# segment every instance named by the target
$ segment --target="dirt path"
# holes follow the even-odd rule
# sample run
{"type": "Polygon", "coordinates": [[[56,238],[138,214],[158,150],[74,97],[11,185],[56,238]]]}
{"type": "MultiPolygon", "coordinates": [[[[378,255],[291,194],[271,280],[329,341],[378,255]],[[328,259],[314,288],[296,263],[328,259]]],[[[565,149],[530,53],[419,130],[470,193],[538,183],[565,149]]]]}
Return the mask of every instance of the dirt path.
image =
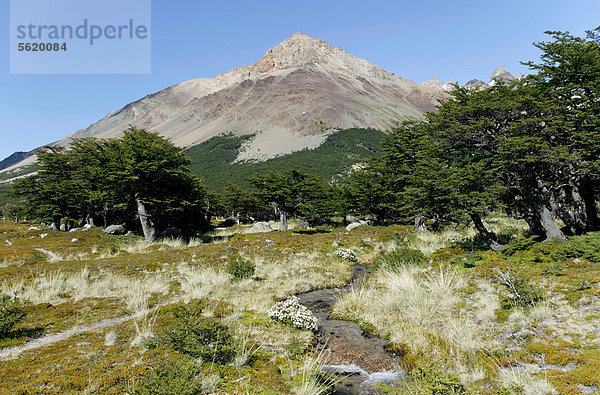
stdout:
{"type": "MultiPolygon", "coordinates": [[[[51,334],[45,335],[39,338],[31,340],[22,345],[0,349],[0,360],[14,359],[20,356],[21,353],[39,348],[65,340],[72,336],[83,333],[118,325],[134,318],[136,315],[125,315],[125,316],[110,318],[93,323],[76,326],[66,330],[51,334]]],[[[155,306],[148,311],[149,314],[161,307],[162,307],[175,302],[171,302],[167,303],[163,303],[155,306]]]]}
{"type": "Polygon", "coordinates": [[[384,350],[387,340],[376,337],[364,331],[358,324],[351,322],[331,319],[331,312],[336,300],[343,294],[359,284],[369,273],[369,266],[356,265],[354,271],[354,277],[350,284],[343,288],[330,288],[313,291],[298,295],[299,301],[313,312],[318,319],[318,330],[317,339],[327,364],[323,369],[327,373],[340,377],[340,381],[336,385],[336,394],[343,395],[366,394],[376,394],[380,392],[372,385],[379,383],[392,384],[403,380],[405,373],[399,366],[394,356],[384,350]]]}

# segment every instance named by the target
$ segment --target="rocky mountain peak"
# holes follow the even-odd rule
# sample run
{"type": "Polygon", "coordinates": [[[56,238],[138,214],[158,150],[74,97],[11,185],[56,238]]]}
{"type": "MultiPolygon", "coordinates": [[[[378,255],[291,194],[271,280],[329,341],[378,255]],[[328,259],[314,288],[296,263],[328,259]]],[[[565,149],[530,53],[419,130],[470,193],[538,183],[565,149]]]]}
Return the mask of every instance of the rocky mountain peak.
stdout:
{"type": "Polygon", "coordinates": [[[294,67],[301,67],[306,65],[326,62],[327,59],[336,49],[323,40],[311,38],[309,35],[299,32],[292,35],[276,46],[266,52],[264,56],[251,67],[260,72],[267,72],[273,70],[294,67]]]}
{"type": "Polygon", "coordinates": [[[490,81],[499,76],[505,73],[507,73],[507,70],[505,66],[501,65],[499,65],[490,76],[490,81]]]}
{"type": "Polygon", "coordinates": [[[320,145],[330,131],[337,129],[364,128],[390,129],[405,119],[421,119],[424,112],[434,110],[437,103],[446,97],[445,92],[422,88],[413,82],[396,75],[326,42],[303,33],[295,33],[268,51],[252,65],[244,65],[213,77],[189,80],[146,96],[108,114],[99,121],[64,138],[56,144],[66,146],[76,138],[90,137],[107,138],[118,137],[131,124],[157,132],[169,138],[178,146],[185,147],[197,144],[228,131],[241,135],[254,134],[254,138],[245,143],[237,160],[261,160],[320,145]]]}
{"type": "Polygon", "coordinates": [[[437,78],[438,77],[433,76],[432,80],[426,81],[424,81],[421,85],[424,87],[448,92],[454,89],[454,81],[450,81],[445,83],[437,78]]]}

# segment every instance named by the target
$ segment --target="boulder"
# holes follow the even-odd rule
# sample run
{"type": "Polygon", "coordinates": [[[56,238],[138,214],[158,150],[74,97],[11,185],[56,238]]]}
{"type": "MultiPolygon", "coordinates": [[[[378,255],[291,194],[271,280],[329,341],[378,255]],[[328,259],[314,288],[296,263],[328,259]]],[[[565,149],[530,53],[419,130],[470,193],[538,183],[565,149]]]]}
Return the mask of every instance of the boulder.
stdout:
{"type": "Polygon", "coordinates": [[[299,229],[308,229],[310,226],[308,222],[304,220],[300,220],[299,222],[298,220],[297,227],[299,229]]]}
{"type": "Polygon", "coordinates": [[[360,226],[370,225],[370,221],[363,220],[359,220],[354,222],[353,222],[346,227],[346,230],[350,231],[360,226]]]}
{"type": "Polygon", "coordinates": [[[104,229],[104,233],[106,234],[113,235],[122,235],[126,233],[125,227],[122,225],[110,225],[104,229]]]}
{"type": "Polygon", "coordinates": [[[249,233],[268,232],[272,230],[268,222],[257,222],[250,228],[249,233]]]}
{"type": "Polygon", "coordinates": [[[358,219],[354,216],[352,215],[348,215],[345,217],[345,221],[351,223],[357,220],[358,219]]]}

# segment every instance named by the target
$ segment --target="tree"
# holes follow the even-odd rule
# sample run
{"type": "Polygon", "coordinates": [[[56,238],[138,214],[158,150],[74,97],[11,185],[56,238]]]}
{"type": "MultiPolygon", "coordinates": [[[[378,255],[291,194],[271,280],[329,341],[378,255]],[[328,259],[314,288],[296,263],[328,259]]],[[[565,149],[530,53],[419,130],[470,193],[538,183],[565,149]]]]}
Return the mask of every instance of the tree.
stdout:
{"type": "Polygon", "coordinates": [[[263,199],[271,205],[280,218],[280,231],[287,231],[287,220],[289,216],[299,215],[312,222],[319,220],[332,214],[333,200],[327,185],[316,176],[298,171],[292,170],[285,173],[279,173],[271,172],[265,175],[252,177],[250,181],[258,190],[263,199]]]}
{"type": "Polygon", "coordinates": [[[146,240],[151,241],[156,237],[157,233],[170,227],[178,227],[186,236],[203,227],[207,220],[205,192],[202,182],[190,174],[187,165],[189,161],[180,148],[176,147],[168,140],[156,134],[131,126],[120,139],[99,140],[91,138],[75,140],[69,149],[57,147],[47,147],[38,153],[38,174],[21,180],[13,185],[13,194],[27,197],[29,209],[40,218],[53,220],[58,225],[64,218],[68,223],[84,220],[92,225],[98,212],[103,212],[104,225],[108,225],[108,217],[133,225],[132,218],[139,222],[146,240]]]}
{"type": "Polygon", "coordinates": [[[85,193],[81,188],[81,181],[72,176],[76,167],[67,151],[62,147],[45,146],[37,151],[38,158],[37,163],[38,170],[37,174],[17,180],[12,186],[11,196],[24,196],[27,200],[24,210],[28,214],[46,221],[51,221],[59,227],[64,220],[65,228],[70,228],[79,216],[82,208],[82,202],[86,201],[85,193]]]}
{"type": "Polygon", "coordinates": [[[541,63],[528,62],[524,63],[537,73],[528,78],[528,83],[542,96],[546,99],[546,111],[544,115],[546,134],[549,138],[549,144],[558,162],[554,173],[556,177],[550,191],[556,209],[572,234],[579,234],[587,230],[597,229],[600,225],[596,208],[596,196],[599,185],[600,163],[600,77],[600,41],[597,29],[589,32],[587,39],[572,36],[568,33],[550,31],[545,33],[551,36],[554,40],[535,44],[542,52],[541,63]]]}
{"type": "Polygon", "coordinates": [[[187,167],[189,160],[178,147],[174,146],[170,141],[154,133],[131,126],[121,138],[108,142],[111,152],[107,157],[105,177],[107,182],[120,194],[122,203],[130,206],[133,201],[146,241],[152,241],[156,236],[157,228],[162,229],[173,226],[190,228],[191,222],[202,223],[206,214],[203,210],[204,202],[204,191],[202,183],[191,175],[187,167]]]}

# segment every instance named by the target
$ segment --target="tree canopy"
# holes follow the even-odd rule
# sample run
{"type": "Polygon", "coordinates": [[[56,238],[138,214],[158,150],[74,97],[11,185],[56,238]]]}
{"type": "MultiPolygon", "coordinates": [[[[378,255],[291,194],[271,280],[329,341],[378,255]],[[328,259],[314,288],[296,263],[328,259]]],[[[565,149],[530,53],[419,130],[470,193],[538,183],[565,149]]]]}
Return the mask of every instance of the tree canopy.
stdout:
{"type": "Polygon", "coordinates": [[[153,240],[157,231],[161,232],[170,227],[176,227],[186,234],[202,227],[206,223],[205,192],[201,181],[189,173],[187,157],[168,140],[156,134],[131,126],[121,138],[104,140],[89,138],[75,140],[68,149],[60,147],[45,147],[38,152],[38,173],[18,181],[13,186],[13,194],[27,197],[26,210],[30,215],[59,224],[64,221],[68,226],[84,220],[91,224],[100,217],[105,226],[111,223],[123,223],[134,229],[138,220],[146,239],[153,240]]]}

